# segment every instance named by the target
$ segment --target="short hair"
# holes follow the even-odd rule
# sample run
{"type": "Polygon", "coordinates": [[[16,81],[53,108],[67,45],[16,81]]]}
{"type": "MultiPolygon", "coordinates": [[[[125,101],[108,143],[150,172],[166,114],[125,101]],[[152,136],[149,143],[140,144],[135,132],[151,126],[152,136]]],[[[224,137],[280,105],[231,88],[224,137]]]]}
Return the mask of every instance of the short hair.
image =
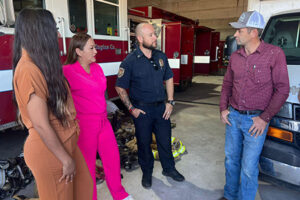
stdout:
{"type": "Polygon", "coordinates": [[[258,33],[259,38],[260,37],[263,31],[263,29],[255,28],[251,27],[247,27],[247,31],[249,34],[252,30],[257,29],[258,33]]]}
{"type": "Polygon", "coordinates": [[[141,23],[136,26],[135,33],[136,37],[142,35],[142,29],[144,26],[145,25],[150,23],[142,22],[144,23],[141,23]]]}

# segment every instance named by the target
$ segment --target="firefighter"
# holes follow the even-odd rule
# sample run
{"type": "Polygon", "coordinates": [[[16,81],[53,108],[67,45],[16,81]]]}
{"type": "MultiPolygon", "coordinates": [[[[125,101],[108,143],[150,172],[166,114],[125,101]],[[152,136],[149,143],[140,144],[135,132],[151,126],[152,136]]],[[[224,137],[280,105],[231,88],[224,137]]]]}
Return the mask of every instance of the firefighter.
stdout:
{"type": "Polygon", "coordinates": [[[171,129],[170,118],[175,102],[173,98],[174,89],[173,82],[173,74],[168,62],[166,55],[160,51],[155,49],[157,46],[157,38],[152,24],[142,23],[136,27],[136,37],[139,44],[136,50],[127,56],[120,66],[116,85],[116,89],[121,99],[131,114],[133,118],[136,130],[136,135],[138,147],[138,161],[141,167],[143,173],[142,180],[142,186],[145,188],[150,188],[152,184],[152,176],[154,160],[150,145],[152,141],[152,131],[156,136],[159,155],[163,170],[163,175],[171,177],[176,181],[183,181],[184,177],[176,170],[174,160],[171,149],[171,129]],[[167,101],[165,102],[166,98],[166,94],[163,83],[165,80],[167,93],[167,101]],[[126,91],[129,87],[129,98],[126,91]]]}

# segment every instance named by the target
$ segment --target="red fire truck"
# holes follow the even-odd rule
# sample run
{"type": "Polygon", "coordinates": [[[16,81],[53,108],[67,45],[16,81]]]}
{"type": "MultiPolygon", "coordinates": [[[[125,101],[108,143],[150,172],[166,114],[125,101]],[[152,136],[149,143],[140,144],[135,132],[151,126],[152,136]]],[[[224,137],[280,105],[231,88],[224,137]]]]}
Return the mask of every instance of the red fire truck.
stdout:
{"type": "Polygon", "coordinates": [[[6,0],[0,2],[0,131],[17,125],[15,121],[16,117],[15,110],[12,99],[12,59],[14,32],[14,19],[23,8],[44,8],[49,10],[53,13],[54,17],[57,22],[57,27],[61,35],[60,42],[62,60],[64,61],[66,56],[66,51],[71,37],[78,32],[86,32],[94,38],[96,44],[98,53],[96,59],[101,66],[107,78],[108,87],[107,92],[108,98],[116,98],[117,94],[114,88],[115,83],[119,66],[122,60],[127,56],[128,52],[129,29],[127,23],[127,1],[119,0],[78,0],[74,1],[70,0],[6,0]]]}
{"type": "Polygon", "coordinates": [[[115,83],[119,66],[121,62],[135,45],[134,29],[137,23],[146,21],[152,23],[156,30],[158,37],[158,48],[165,52],[169,59],[170,65],[174,73],[174,83],[184,89],[190,84],[194,73],[209,73],[209,65],[217,56],[211,52],[211,46],[210,41],[212,29],[197,25],[196,21],[150,6],[130,9],[128,16],[127,4],[127,0],[16,0],[0,1],[0,131],[17,126],[16,120],[15,107],[12,100],[12,59],[14,32],[14,26],[15,18],[23,8],[44,8],[50,10],[53,14],[56,21],[58,30],[62,37],[59,39],[62,62],[66,59],[67,48],[71,37],[76,33],[81,32],[86,32],[93,37],[97,46],[96,48],[98,52],[96,60],[101,66],[107,78],[107,95],[109,99],[119,98],[114,88],[115,83]],[[204,38],[208,35],[209,39],[204,38]]]}

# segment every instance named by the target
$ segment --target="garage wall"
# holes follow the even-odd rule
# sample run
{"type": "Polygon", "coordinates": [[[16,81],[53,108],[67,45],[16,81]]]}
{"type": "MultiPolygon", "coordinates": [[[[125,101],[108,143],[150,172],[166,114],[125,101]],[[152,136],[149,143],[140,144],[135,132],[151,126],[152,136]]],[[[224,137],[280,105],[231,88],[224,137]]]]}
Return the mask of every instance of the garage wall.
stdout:
{"type": "Polygon", "coordinates": [[[131,8],[139,6],[143,6],[152,5],[160,8],[195,20],[199,20],[199,25],[207,26],[211,28],[215,29],[221,33],[221,40],[225,40],[226,36],[231,35],[235,32],[228,24],[229,22],[236,21],[242,12],[247,10],[248,0],[185,0],[128,0],[128,8],[131,8]]]}

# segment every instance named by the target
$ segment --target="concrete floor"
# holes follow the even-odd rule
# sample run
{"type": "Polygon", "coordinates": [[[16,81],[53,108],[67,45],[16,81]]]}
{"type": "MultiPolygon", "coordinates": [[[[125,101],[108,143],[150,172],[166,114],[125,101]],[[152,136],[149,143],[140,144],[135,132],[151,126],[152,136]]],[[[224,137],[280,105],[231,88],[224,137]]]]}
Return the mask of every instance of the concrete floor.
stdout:
{"type": "MultiPolygon", "coordinates": [[[[219,119],[219,108],[218,106],[222,81],[223,77],[219,76],[198,76],[193,79],[193,83],[191,88],[184,92],[175,93],[175,98],[177,102],[172,118],[176,121],[177,125],[172,134],[183,142],[187,149],[188,153],[182,156],[181,160],[176,162],[176,167],[186,178],[186,182],[178,183],[169,178],[164,177],[161,173],[162,169],[160,163],[156,160],[153,175],[153,184],[151,189],[146,190],[141,185],[141,180],[142,174],[140,169],[129,172],[122,170],[123,178],[122,182],[127,191],[137,200],[216,200],[222,196],[225,182],[224,157],[224,132],[225,128],[219,119]]],[[[264,181],[260,181],[259,189],[257,195],[256,200],[283,200],[281,199],[294,200],[299,199],[300,194],[299,190],[280,184],[274,185],[264,181]]],[[[98,199],[103,200],[112,200],[112,199],[105,182],[97,186],[98,194],[98,199]]],[[[29,186],[27,190],[20,193],[28,193],[32,190],[32,186],[29,186]]]]}

